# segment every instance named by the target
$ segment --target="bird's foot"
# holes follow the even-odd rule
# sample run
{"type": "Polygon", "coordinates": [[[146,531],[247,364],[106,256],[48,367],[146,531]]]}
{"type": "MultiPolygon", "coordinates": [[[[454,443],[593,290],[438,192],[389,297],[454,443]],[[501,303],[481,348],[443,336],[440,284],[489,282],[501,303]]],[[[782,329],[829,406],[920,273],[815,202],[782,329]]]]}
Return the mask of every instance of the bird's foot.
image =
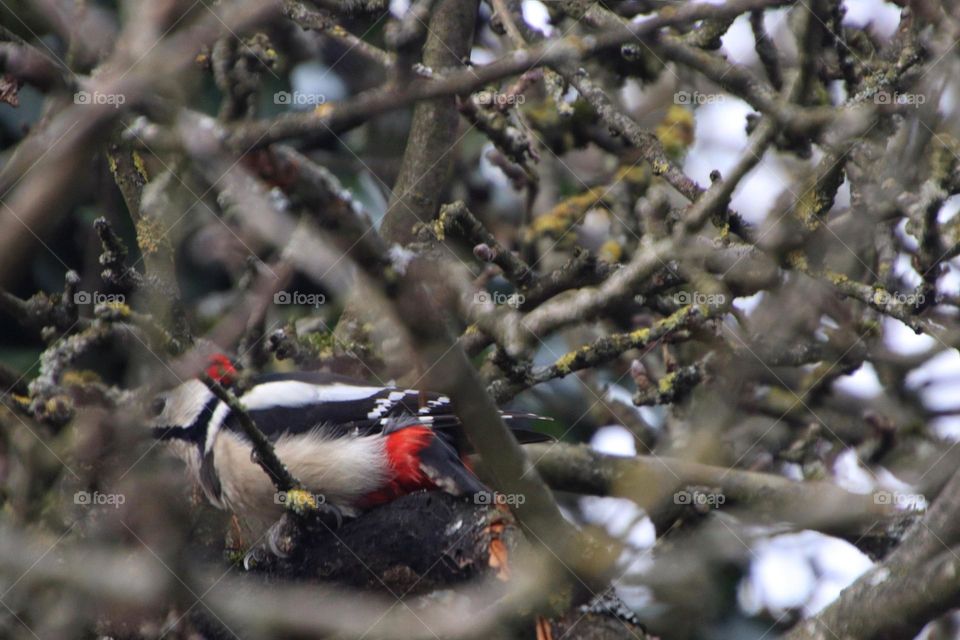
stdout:
{"type": "Polygon", "coordinates": [[[263,535],[260,542],[251,548],[244,557],[244,568],[248,570],[268,567],[277,560],[286,560],[295,555],[309,539],[317,535],[321,535],[339,528],[343,522],[343,513],[337,506],[325,503],[318,503],[305,510],[287,510],[263,535]]]}

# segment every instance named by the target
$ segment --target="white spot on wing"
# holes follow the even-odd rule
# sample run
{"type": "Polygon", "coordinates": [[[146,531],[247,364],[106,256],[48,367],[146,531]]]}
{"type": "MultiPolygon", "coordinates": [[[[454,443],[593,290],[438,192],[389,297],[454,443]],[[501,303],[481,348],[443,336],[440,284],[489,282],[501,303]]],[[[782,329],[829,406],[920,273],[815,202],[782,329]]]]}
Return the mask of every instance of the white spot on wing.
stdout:
{"type": "Polygon", "coordinates": [[[303,406],[317,403],[354,401],[368,398],[383,391],[383,387],[349,385],[345,384],[317,385],[305,382],[289,380],[264,383],[256,386],[240,399],[248,409],[254,410],[277,406],[303,406]]]}

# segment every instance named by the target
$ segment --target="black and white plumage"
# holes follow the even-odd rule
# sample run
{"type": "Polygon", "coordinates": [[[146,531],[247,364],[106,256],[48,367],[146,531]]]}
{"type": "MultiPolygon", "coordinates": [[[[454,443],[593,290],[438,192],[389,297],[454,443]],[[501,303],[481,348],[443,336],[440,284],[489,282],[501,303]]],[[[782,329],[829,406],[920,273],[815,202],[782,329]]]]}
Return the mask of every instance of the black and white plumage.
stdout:
{"type": "MultiPolygon", "coordinates": [[[[448,396],[416,390],[370,384],[341,376],[316,372],[259,375],[239,398],[258,427],[273,443],[277,456],[308,489],[348,515],[421,488],[440,488],[456,495],[477,493],[486,489],[462,462],[460,425],[448,396]]],[[[270,525],[283,511],[270,480],[250,456],[252,448],[243,433],[237,416],[199,380],[191,380],[160,396],[155,407],[154,435],[172,443],[177,454],[185,460],[190,474],[215,506],[233,511],[254,531],[270,525]]],[[[503,415],[523,443],[551,439],[529,428],[539,416],[507,413],[503,415]]]]}

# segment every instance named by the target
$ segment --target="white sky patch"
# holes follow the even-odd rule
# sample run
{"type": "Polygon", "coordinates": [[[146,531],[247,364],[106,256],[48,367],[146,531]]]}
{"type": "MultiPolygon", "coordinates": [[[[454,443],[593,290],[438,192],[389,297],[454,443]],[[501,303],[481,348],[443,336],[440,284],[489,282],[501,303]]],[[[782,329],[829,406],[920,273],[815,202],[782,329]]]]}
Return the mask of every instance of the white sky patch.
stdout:
{"type": "Polygon", "coordinates": [[[816,538],[812,556],[812,562],[820,578],[812,597],[805,607],[805,614],[810,615],[815,614],[837,598],[840,592],[872,567],[872,561],[855,547],[843,540],[815,534],[816,538]]]}
{"type": "MultiPolygon", "coordinates": [[[[643,511],[630,499],[587,496],[581,499],[581,505],[585,514],[592,523],[604,526],[610,534],[624,540],[627,544],[639,548],[646,548],[654,544],[656,536],[652,522],[643,515],[643,511]]],[[[631,456],[636,455],[635,439],[632,433],[622,426],[610,426],[599,429],[592,438],[590,444],[592,449],[608,455],[631,456]]]]}
{"type": "Polygon", "coordinates": [[[470,62],[476,65],[486,65],[496,60],[496,56],[491,51],[484,47],[473,47],[471,51],[470,62]]]}
{"type": "MultiPolygon", "coordinates": [[[[336,73],[329,67],[318,62],[304,62],[294,67],[290,73],[291,87],[293,91],[307,96],[311,96],[314,101],[322,100],[326,102],[331,102],[343,99],[347,94],[346,86],[336,73]]],[[[313,109],[316,104],[293,103],[293,107],[303,109],[313,109]]]]}
{"type": "Polygon", "coordinates": [[[836,193],[832,210],[838,210],[848,208],[850,205],[850,183],[844,175],[843,181],[838,189],[836,193]]]}
{"type": "MultiPolygon", "coordinates": [[[[621,498],[583,496],[579,501],[584,518],[590,523],[602,527],[611,535],[621,540],[633,549],[625,549],[620,559],[621,571],[641,571],[643,565],[650,560],[643,555],[637,555],[636,549],[645,549],[653,546],[656,540],[655,528],[650,520],[632,500],[621,498]]],[[[621,426],[609,426],[597,430],[590,442],[591,448],[604,454],[626,456],[636,456],[635,438],[630,431],[621,426]]]]}
{"type": "Polygon", "coordinates": [[[841,376],[834,381],[834,388],[861,398],[872,398],[882,393],[883,387],[879,380],[875,369],[871,363],[865,362],[852,374],[841,376]]]}
{"type": "Polygon", "coordinates": [[[780,612],[789,609],[799,609],[811,598],[815,588],[815,576],[811,565],[805,557],[801,557],[794,553],[780,551],[761,553],[751,566],[749,580],[743,583],[740,592],[741,605],[747,613],[756,614],[765,609],[780,612]]]}
{"type": "Polygon", "coordinates": [[[592,449],[601,453],[612,455],[625,456],[636,456],[636,448],[634,435],[624,427],[617,425],[605,427],[598,429],[591,439],[590,445],[592,449]]]}
{"type": "Polygon", "coordinates": [[[905,253],[898,254],[894,262],[894,274],[902,279],[908,286],[916,287],[920,285],[922,281],[921,277],[912,266],[910,258],[905,253]]]}
{"type": "Polygon", "coordinates": [[[931,348],[935,342],[935,338],[925,335],[918,335],[911,329],[898,320],[887,317],[884,321],[883,341],[886,346],[891,350],[903,355],[911,355],[923,352],[931,348]]]}
{"type": "Polygon", "coordinates": [[[834,80],[829,83],[827,88],[832,104],[841,104],[847,100],[849,96],[848,96],[844,82],[840,80],[834,80]]]}
{"type": "Polygon", "coordinates": [[[802,466],[797,463],[790,462],[783,465],[781,471],[782,475],[788,479],[796,481],[801,481],[805,480],[802,466]]]}
{"type": "Polygon", "coordinates": [[[921,395],[926,406],[931,409],[938,410],[949,409],[960,406],[960,394],[956,391],[960,383],[960,355],[953,348],[940,353],[909,373],[907,377],[907,386],[915,389],[922,386],[921,395]]]}
{"type": "Polygon", "coordinates": [[[733,64],[750,66],[760,62],[755,50],[755,40],[753,36],[748,16],[744,14],[736,19],[723,37],[721,50],[733,64]]]}
{"type": "MultiPolygon", "coordinates": [[[[954,79],[949,79],[945,84],[938,103],[938,112],[942,114],[951,114],[956,112],[960,98],[960,88],[954,79]]],[[[950,197],[954,198],[955,196],[950,197]]]]}
{"type": "Polygon", "coordinates": [[[807,616],[816,612],[834,600],[843,588],[849,585],[872,566],[871,561],[850,543],[812,531],[779,535],[761,542],[753,548],[756,559],[752,564],[749,573],[740,584],[738,598],[743,609],[749,613],[755,614],[765,610],[776,616],[787,609],[802,609],[807,616]]]}
{"type": "Polygon", "coordinates": [[[915,251],[919,248],[919,244],[915,236],[907,233],[905,229],[908,220],[904,219],[899,221],[895,227],[895,231],[898,239],[903,242],[905,248],[910,251],[915,251]]]}
{"type": "Polygon", "coordinates": [[[738,184],[731,201],[732,207],[743,215],[745,220],[752,224],[758,224],[764,221],[771,213],[778,216],[784,213],[780,211],[774,211],[776,200],[784,189],[790,182],[790,176],[783,167],[770,160],[769,156],[765,156],[763,160],[738,184]]]}
{"type": "Polygon", "coordinates": [[[843,20],[843,26],[862,28],[871,23],[875,32],[885,38],[892,37],[900,21],[900,8],[890,3],[879,0],[845,0],[844,5],[847,10],[843,20]]]}
{"type": "Polygon", "coordinates": [[[937,216],[938,222],[943,223],[948,221],[954,217],[960,209],[960,195],[953,195],[945,200],[939,211],[937,216]]]}
{"type": "Polygon", "coordinates": [[[603,526],[610,535],[615,537],[634,547],[645,548],[652,546],[655,541],[655,534],[652,522],[644,516],[642,511],[630,499],[592,496],[585,496],[580,499],[580,504],[587,519],[593,524],[603,526]]]}
{"type": "MultiPolygon", "coordinates": [[[[695,110],[696,129],[694,146],[690,150],[687,157],[703,151],[722,152],[728,157],[722,159],[724,163],[715,167],[722,171],[734,165],[739,153],[745,147],[747,140],[746,127],[746,116],[754,111],[747,103],[737,98],[723,94],[723,99],[705,103],[695,110]]],[[[710,174],[708,170],[704,178],[710,174]]]]}
{"type": "Polygon", "coordinates": [[[950,416],[948,417],[936,418],[929,423],[931,428],[939,437],[953,441],[960,441],[960,416],[950,416]]]}
{"type": "Polygon", "coordinates": [[[749,315],[751,313],[758,307],[763,300],[766,292],[762,291],[750,296],[746,296],[735,298],[732,303],[735,308],[749,315]]]}
{"type": "Polygon", "coordinates": [[[942,293],[957,294],[960,290],[960,269],[952,263],[947,263],[947,271],[942,275],[938,284],[938,290],[942,293]]]}
{"type": "Polygon", "coordinates": [[[837,456],[832,469],[835,481],[839,486],[849,491],[863,494],[870,493],[876,487],[875,476],[865,469],[861,463],[854,449],[847,449],[837,456]]]}
{"type": "Polygon", "coordinates": [[[410,8],[410,0],[390,0],[389,9],[394,18],[402,18],[410,8]]]}
{"type": "Polygon", "coordinates": [[[924,511],[928,506],[926,498],[917,488],[901,480],[887,469],[879,466],[875,471],[878,487],[893,494],[892,503],[895,507],[903,511],[924,511]]]}
{"type": "MultiPolygon", "coordinates": [[[[684,163],[684,171],[701,185],[709,185],[709,175],[715,168],[725,176],[736,163],[747,142],[746,125],[746,115],[754,111],[745,102],[722,93],[722,99],[704,103],[695,110],[696,129],[694,143],[687,154],[684,163]]],[[[732,198],[732,205],[749,223],[757,223],[763,220],[785,185],[790,184],[790,176],[772,154],[767,154],[757,167],[747,174],[737,187],[732,198]]]]}
{"type": "Polygon", "coordinates": [[[554,29],[549,22],[549,13],[547,8],[543,3],[538,0],[524,0],[521,5],[522,15],[524,20],[529,26],[542,32],[545,36],[553,35],[554,29]]]}

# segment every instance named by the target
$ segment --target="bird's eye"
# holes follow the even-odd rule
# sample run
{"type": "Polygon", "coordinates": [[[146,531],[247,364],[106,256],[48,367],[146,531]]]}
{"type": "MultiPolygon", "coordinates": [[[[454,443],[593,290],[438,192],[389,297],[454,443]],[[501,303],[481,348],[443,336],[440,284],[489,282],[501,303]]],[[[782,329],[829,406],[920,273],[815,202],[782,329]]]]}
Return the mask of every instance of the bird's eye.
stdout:
{"type": "Polygon", "coordinates": [[[150,415],[154,417],[158,417],[163,411],[166,403],[166,399],[162,397],[158,397],[153,400],[150,405],[149,409],[150,415]]]}

